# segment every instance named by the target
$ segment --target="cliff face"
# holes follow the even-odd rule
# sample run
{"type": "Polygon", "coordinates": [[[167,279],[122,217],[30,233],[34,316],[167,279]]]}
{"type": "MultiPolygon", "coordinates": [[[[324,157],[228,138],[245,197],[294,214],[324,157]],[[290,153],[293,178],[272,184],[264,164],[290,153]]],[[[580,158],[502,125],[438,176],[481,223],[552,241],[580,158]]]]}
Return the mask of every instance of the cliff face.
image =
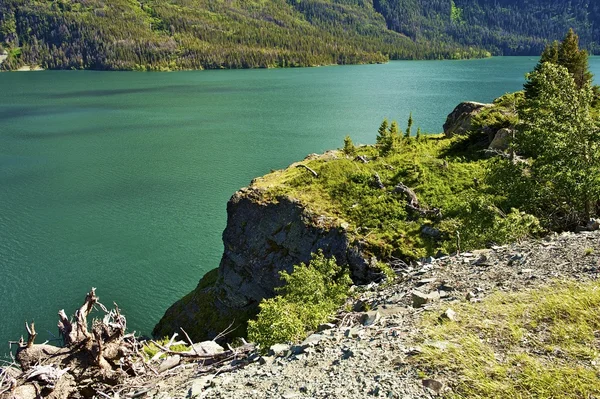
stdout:
{"type": "Polygon", "coordinates": [[[275,296],[275,288],[281,285],[279,272],[283,270],[291,272],[294,265],[309,261],[312,254],[321,248],[326,256],[334,256],[340,264],[348,265],[355,281],[365,281],[368,274],[368,263],[361,253],[360,244],[352,242],[344,229],[326,217],[313,214],[298,201],[284,196],[267,200],[260,189],[251,187],[240,190],[234,194],[227,205],[227,225],[223,235],[224,251],[219,268],[206,274],[195,290],[169,308],[153,331],[154,336],[166,336],[183,327],[194,340],[211,339],[233,322],[237,329],[228,337],[244,335],[246,321],[257,313],[260,300],[275,296]]]}

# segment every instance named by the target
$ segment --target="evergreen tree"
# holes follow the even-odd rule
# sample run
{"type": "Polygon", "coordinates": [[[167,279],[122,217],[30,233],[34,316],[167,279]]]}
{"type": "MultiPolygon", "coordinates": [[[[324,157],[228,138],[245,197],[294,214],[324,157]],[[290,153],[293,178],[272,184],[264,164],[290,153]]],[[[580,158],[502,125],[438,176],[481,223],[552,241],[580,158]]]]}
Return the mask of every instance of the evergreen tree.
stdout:
{"type": "Polygon", "coordinates": [[[413,123],[412,112],[409,114],[408,125],[405,134],[405,138],[410,138],[411,136],[413,123]]]}
{"type": "MultiPolygon", "coordinates": [[[[392,153],[397,152],[400,146],[400,142],[401,138],[400,132],[397,121],[392,121],[388,131],[387,129],[386,134],[378,142],[380,149],[380,153],[382,156],[386,156],[392,153]]],[[[380,131],[384,125],[383,122],[380,131]]]]}
{"type": "Polygon", "coordinates": [[[346,155],[353,156],[356,154],[356,148],[350,136],[348,135],[347,135],[344,140],[344,146],[343,151],[346,155]]]}
{"type": "Polygon", "coordinates": [[[592,76],[588,66],[588,56],[587,51],[579,49],[579,38],[571,28],[564,39],[560,44],[558,50],[558,65],[566,67],[573,77],[578,88],[581,88],[592,80],[592,76]]]}
{"type": "Polygon", "coordinates": [[[387,118],[385,119],[384,119],[380,126],[378,130],[378,134],[376,138],[376,144],[378,145],[382,145],[382,143],[386,141],[387,136],[389,135],[388,126],[389,126],[387,118]]]}
{"type": "Polygon", "coordinates": [[[422,138],[421,135],[421,129],[419,126],[416,133],[416,139],[419,140],[422,138]]]}
{"type": "Polygon", "coordinates": [[[501,183],[491,182],[500,191],[505,191],[513,202],[512,206],[518,206],[544,220],[547,226],[553,228],[571,228],[586,222],[594,213],[600,198],[600,121],[592,115],[593,90],[589,81],[585,82],[583,87],[579,87],[574,77],[566,67],[544,62],[539,69],[528,75],[528,79],[537,89],[536,97],[528,99],[519,109],[519,119],[518,132],[513,143],[513,149],[519,154],[527,154],[530,158],[529,163],[516,163],[506,160],[498,161],[491,175],[501,183]]]}
{"type": "MultiPolygon", "coordinates": [[[[591,82],[593,76],[589,70],[588,61],[588,53],[584,50],[579,49],[579,38],[571,28],[561,43],[555,41],[547,46],[533,72],[539,72],[545,62],[565,67],[571,74],[575,81],[578,88],[582,88],[586,84],[591,82]]],[[[525,94],[526,98],[533,99],[538,95],[539,89],[532,81],[528,79],[524,86],[525,94]]]]}

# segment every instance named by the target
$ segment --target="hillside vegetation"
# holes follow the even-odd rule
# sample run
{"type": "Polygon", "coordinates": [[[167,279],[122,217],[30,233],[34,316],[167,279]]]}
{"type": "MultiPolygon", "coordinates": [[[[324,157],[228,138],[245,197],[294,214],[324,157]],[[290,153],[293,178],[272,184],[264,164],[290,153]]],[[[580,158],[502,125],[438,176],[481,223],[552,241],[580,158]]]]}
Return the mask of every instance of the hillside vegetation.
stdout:
{"type": "Polygon", "coordinates": [[[275,67],[384,62],[390,58],[441,58],[482,56],[484,52],[446,43],[425,46],[387,28],[384,18],[367,2],[347,0],[309,0],[300,2],[280,0],[264,1],[237,1],[177,0],[168,2],[152,0],[142,2],[126,0],[63,0],[50,2],[43,0],[8,0],[0,3],[0,41],[8,51],[9,57],[2,67],[10,70],[24,64],[39,64],[43,67],[54,69],[84,68],[99,69],[136,69],[143,70],[275,67]]]}
{"type": "Polygon", "coordinates": [[[557,39],[568,28],[573,27],[579,34],[585,47],[592,51],[598,50],[600,7],[589,0],[578,0],[566,3],[555,0],[538,0],[529,2],[476,0],[301,0],[240,1],[175,0],[167,2],[156,0],[137,1],[125,0],[5,0],[0,3],[0,53],[6,50],[8,57],[0,66],[4,70],[33,64],[52,69],[82,69],[168,70],[185,69],[276,67],[382,62],[392,59],[436,59],[482,57],[491,54],[539,54],[549,40],[557,39]]]}

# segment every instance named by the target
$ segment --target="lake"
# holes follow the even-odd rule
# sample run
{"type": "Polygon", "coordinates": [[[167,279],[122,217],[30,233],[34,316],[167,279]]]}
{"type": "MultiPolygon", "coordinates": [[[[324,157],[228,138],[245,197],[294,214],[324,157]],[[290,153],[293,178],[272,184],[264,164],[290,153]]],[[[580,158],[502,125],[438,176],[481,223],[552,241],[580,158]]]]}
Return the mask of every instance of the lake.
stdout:
{"type": "MultiPolygon", "coordinates": [[[[536,57],[504,57],[467,61],[400,61],[377,65],[268,70],[204,71],[161,73],[58,71],[0,74],[0,307],[2,314],[0,334],[0,356],[9,352],[5,343],[24,334],[24,320],[35,320],[40,342],[56,334],[57,311],[63,308],[71,315],[93,285],[105,306],[117,302],[128,319],[129,329],[148,334],[169,305],[193,289],[205,272],[218,266],[222,251],[221,234],[226,222],[226,202],[237,189],[249,184],[252,178],[286,166],[308,154],[341,147],[347,134],[357,143],[373,143],[382,118],[397,119],[403,127],[412,111],[416,126],[428,132],[441,132],[446,115],[462,100],[487,102],[502,94],[522,88],[525,73],[535,66],[536,57]]],[[[600,57],[590,59],[593,73],[600,75],[600,57]]]]}

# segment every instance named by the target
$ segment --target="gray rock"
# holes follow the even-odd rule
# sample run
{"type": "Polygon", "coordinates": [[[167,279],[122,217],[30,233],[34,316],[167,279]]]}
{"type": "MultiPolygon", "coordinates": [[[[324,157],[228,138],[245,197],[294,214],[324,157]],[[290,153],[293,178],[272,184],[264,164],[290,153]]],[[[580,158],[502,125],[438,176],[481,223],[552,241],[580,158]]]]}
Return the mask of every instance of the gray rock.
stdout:
{"type": "Polygon", "coordinates": [[[378,314],[379,312],[381,316],[390,316],[400,314],[404,314],[408,313],[408,309],[406,307],[400,306],[388,306],[384,307],[378,308],[378,314]]]}
{"type": "Polygon", "coordinates": [[[193,345],[193,349],[186,352],[192,354],[208,355],[209,356],[220,353],[224,352],[224,348],[215,342],[213,341],[202,341],[204,342],[197,343],[193,345]]]}
{"type": "Polygon", "coordinates": [[[427,279],[422,279],[416,282],[416,285],[417,287],[431,283],[433,283],[437,281],[437,279],[435,278],[425,278],[427,279]]]}
{"type": "Polygon", "coordinates": [[[270,356],[281,357],[286,356],[290,350],[291,349],[290,345],[284,344],[275,344],[270,347],[269,354],[270,356]]]}
{"type": "Polygon", "coordinates": [[[276,293],[275,288],[281,286],[280,271],[293,271],[294,265],[309,262],[312,254],[323,248],[326,257],[334,256],[340,264],[348,267],[355,283],[367,283],[370,271],[369,264],[363,252],[362,245],[349,237],[349,233],[339,228],[335,221],[314,214],[297,200],[281,197],[275,201],[265,197],[263,190],[256,186],[237,191],[227,204],[227,224],[223,234],[224,251],[218,269],[209,274],[211,279],[202,280],[191,296],[192,300],[181,300],[170,307],[152,332],[158,336],[168,335],[173,331],[183,327],[194,341],[214,338],[223,328],[223,320],[235,320],[234,328],[239,327],[257,307],[262,299],[274,297],[276,293]],[[216,312],[220,318],[212,317],[216,312]],[[208,320],[201,324],[197,320],[208,320]]]}
{"type": "Polygon", "coordinates": [[[430,237],[435,239],[440,238],[442,234],[440,230],[429,226],[424,226],[421,230],[421,234],[425,236],[430,237]]]}
{"type": "Polygon", "coordinates": [[[456,135],[464,135],[472,129],[472,118],[482,111],[483,109],[493,106],[490,104],[486,104],[474,102],[462,102],[449,114],[443,127],[445,136],[450,138],[456,135]]]}
{"type": "Polygon", "coordinates": [[[292,354],[298,355],[306,352],[308,348],[314,347],[320,343],[326,336],[319,334],[313,334],[308,337],[300,344],[292,346],[290,350],[291,350],[292,354]]]}
{"type": "Polygon", "coordinates": [[[436,394],[441,392],[444,386],[444,385],[441,381],[433,379],[425,379],[421,381],[424,387],[431,390],[436,393],[436,394]]]}
{"type": "Polygon", "coordinates": [[[445,312],[440,315],[439,319],[443,321],[445,320],[452,321],[456,321],[456,312],[454,311],[450,308],[448,308],[445,312]]]}
{"type": "Polygon", "coordinates": [[[419,308],[440,299],[439,293],[434,292],[427,294],[423,293],[419,291],[411,291],[412,300],[412,304],[413,308],[419,308]]]}
{"type": "Polygon", "coordinates": [[[211,383],[214,378],[213,374],[212,375],[204,376],[193,380],[192,385],[189,391],[188,396],[191,398],[196,398],[200,397],[205,390],[211,383]]]}
{"type": "Polygon", "coordinates": [[[488,148],[492,150],[504,151],[504,150],[508,149],[510,140],[514,133],[513,129],[504,128],[497,131],[493,139],[488,148]]]}
{"type": "Polygon", "coordinates": [[[173,368],[180,364],[181,359],[181,355],[175,355],[167,357],[164,361],[163,361],[159,367],[159,373],[161,373],[168,370],[173,368]]]}
{"type": "Polygon", "coordinates": [[[595,231],[600,230],[600,220],[598,219],[591,219],[587,224],[585,229],[588,231],[595,231]]]}
{"type": "Polygon", "coordinates": [[[317,332],[322,332],[328,330],[330,330],[336,327],[336,325],[332,323],[322,323],[324,324],[320,324],[317,328],[317,332]]]}
{"type": "Polygon", "coordinates": [[[361,324],[365,326],[369,326],[374,324],[380,320],[381,316],[381,314],[377,311],[371,311],[362,314],[360,320],[361,324]]]}

